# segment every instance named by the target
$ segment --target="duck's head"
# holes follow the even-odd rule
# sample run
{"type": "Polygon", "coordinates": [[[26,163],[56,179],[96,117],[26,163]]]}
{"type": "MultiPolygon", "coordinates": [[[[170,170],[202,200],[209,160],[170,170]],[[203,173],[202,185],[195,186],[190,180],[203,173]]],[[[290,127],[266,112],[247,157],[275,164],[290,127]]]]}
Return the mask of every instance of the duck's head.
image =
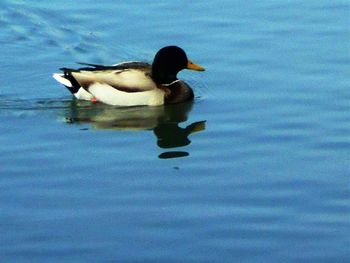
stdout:
{"type": "Polygon", "coordinates": [[[184,69],[189,69],[199,71],[204,71],[205,69],[199,65],[195,64],[188,59],[186,54],[184,50],[176,46],[168,46],[159,50],[155,56],[152,65],[152,76],[155,81],[162,84],[167,84],[172,82],[176,80],[178,72],[184,69]]]}

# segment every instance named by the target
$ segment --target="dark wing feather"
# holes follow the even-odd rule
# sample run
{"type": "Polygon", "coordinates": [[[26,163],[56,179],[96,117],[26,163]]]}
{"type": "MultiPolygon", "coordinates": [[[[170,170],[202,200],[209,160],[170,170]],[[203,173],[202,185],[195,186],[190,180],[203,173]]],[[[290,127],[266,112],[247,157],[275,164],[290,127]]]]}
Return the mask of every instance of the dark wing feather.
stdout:
{"type": "Polygon", "coordinates": [[[82,87],[88,91],[89,86],[96,82],[104,83],[109,85],[121,91],[128,92],[140,92],[151,89],[149,88],[136,87],[119,85],[119,83],[114,81],[110,78],[113,74],[117,75],[129,70],[136,70],[142,72],[147,76],[150,76],[151,70],[151,65],[147,63],[143,62],[126,62],[115,65],[109,66],[100,65],[87,63],[82,63],[80,62],[77,64],[89,66],[76,69],[66,68],[61,68],[60,70],[64,71],[64,77],[69,80],[76,89],[82,87]],[[89,74],[93,73],[93,75],[89,74]]]}
{"type": "MultiPolygon", "coordinates": [[[[77,62],[77,64],[88,66],[89,67],[85,67],[81,68],[75,70],[69,69],[68,70],[74,71],[78,71],[83,70],[87,71],[106,70],[114,70],[133,69],[138,69],[146,71],[150,71],[152,66],[148,63],[144,62],[126,62],[114,65],[107,65],[109,66],[81,62],[77,62]]],[[[63,68],[60,70],[67,70],[67,69],[68,68],[63,68]]]]}
{"type": "Polygon", "coordinates": [[[77,64],[89,66],[87,67],[83,67],[76,69],[68,68],[64,67],[59,69],[66,73],[72,72],[87,71],[92,71],[111,70],[119,70],[134,69],[138,69],[150,74],[151,70],[151,66],[149,63],[143,62],[126,62],[114,65],[110,65],[110,66],[94,64],[81,62],[77,62],[77,64]]]}

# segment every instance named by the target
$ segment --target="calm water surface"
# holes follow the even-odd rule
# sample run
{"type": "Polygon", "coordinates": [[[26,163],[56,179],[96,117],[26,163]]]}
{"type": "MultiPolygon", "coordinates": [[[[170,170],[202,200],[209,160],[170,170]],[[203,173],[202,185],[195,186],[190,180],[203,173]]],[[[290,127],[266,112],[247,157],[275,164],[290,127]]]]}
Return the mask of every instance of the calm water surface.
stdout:
{"type": "Polygon", "coordinates": [[[187,1],[130,3],[79,1],[63,3],[59,1],[17,1],[3,0],[0,4],[1,81],[0,88],[0,262],[350,262],[350,208],[349,176],[350,124],[349,93],[350,69],[349,1],[224,1],[212,3],[191,3],[187,1]],[[110,64],[125,60],[151,60],[160,47],[174,43],[184,48],[192,60],[206,67],[206,73],[182,72],[180,76],[191,84],[196,94],[196,102],[169,107],[145,107],[119,108],[76,101],[50,77],[60,66],[76,67],[75,61],[110,64]]]}

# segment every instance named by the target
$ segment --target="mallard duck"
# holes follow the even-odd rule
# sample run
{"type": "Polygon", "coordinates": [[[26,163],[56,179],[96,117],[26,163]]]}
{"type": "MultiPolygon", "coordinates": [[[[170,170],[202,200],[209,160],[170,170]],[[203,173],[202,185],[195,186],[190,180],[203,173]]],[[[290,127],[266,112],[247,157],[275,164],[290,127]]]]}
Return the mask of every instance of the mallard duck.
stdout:
{"type": "Polygon", "coordinates": [[[93,102],[100,102],[111,105],[126,106],[131,106],[146,105],[153,106],[178,103],[193,100],[194,96],[192,89],[188,84],[177,78],[177,73],[184,69],[188,69],[200,71],[204,71],[204,68],[190,61],[182,48],[175,46],[168,46],[159,50],[155,56],[152,65],[144,62],[123,62],[119,64],[108,66],[84,63],[78,63],[86,66],[78,69],[62,68],[63,74],[56,73],[52,76],[67,88],[77,99],[84,100],[89,100],[93,102]]]}

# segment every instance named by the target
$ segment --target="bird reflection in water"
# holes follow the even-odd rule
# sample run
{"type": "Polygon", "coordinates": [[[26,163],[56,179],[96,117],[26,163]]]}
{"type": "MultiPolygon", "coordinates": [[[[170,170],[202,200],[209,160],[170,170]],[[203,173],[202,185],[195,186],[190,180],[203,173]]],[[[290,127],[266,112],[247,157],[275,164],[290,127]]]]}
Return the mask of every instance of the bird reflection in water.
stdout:
{"type": "Polygon", "coordinates": [[[189,152],[174,150],[176,148],[185,146],[191,143],[189,136],[194,133],[205,130],[205,121],[194,122],[183,128],[178,125],[181,123],[187,121],[190,112],[193,106],[193,102],[189,102],[178,104],[153,107],[146,106],[130,107],[113,107],[102,104],[92,104],[88,102],[73,100],[70,105],[69,110],[66,115],[66,123],[89,124],[96,129],[120,130],[124,131],[128,130],[132,131],[139,130],[152,130],[156,136],[157,140],[157,144],[159,147],[167,150],[159,155],[159,158],[165,159],[170,158],[184,157],[189,155],[189,152]]]}

